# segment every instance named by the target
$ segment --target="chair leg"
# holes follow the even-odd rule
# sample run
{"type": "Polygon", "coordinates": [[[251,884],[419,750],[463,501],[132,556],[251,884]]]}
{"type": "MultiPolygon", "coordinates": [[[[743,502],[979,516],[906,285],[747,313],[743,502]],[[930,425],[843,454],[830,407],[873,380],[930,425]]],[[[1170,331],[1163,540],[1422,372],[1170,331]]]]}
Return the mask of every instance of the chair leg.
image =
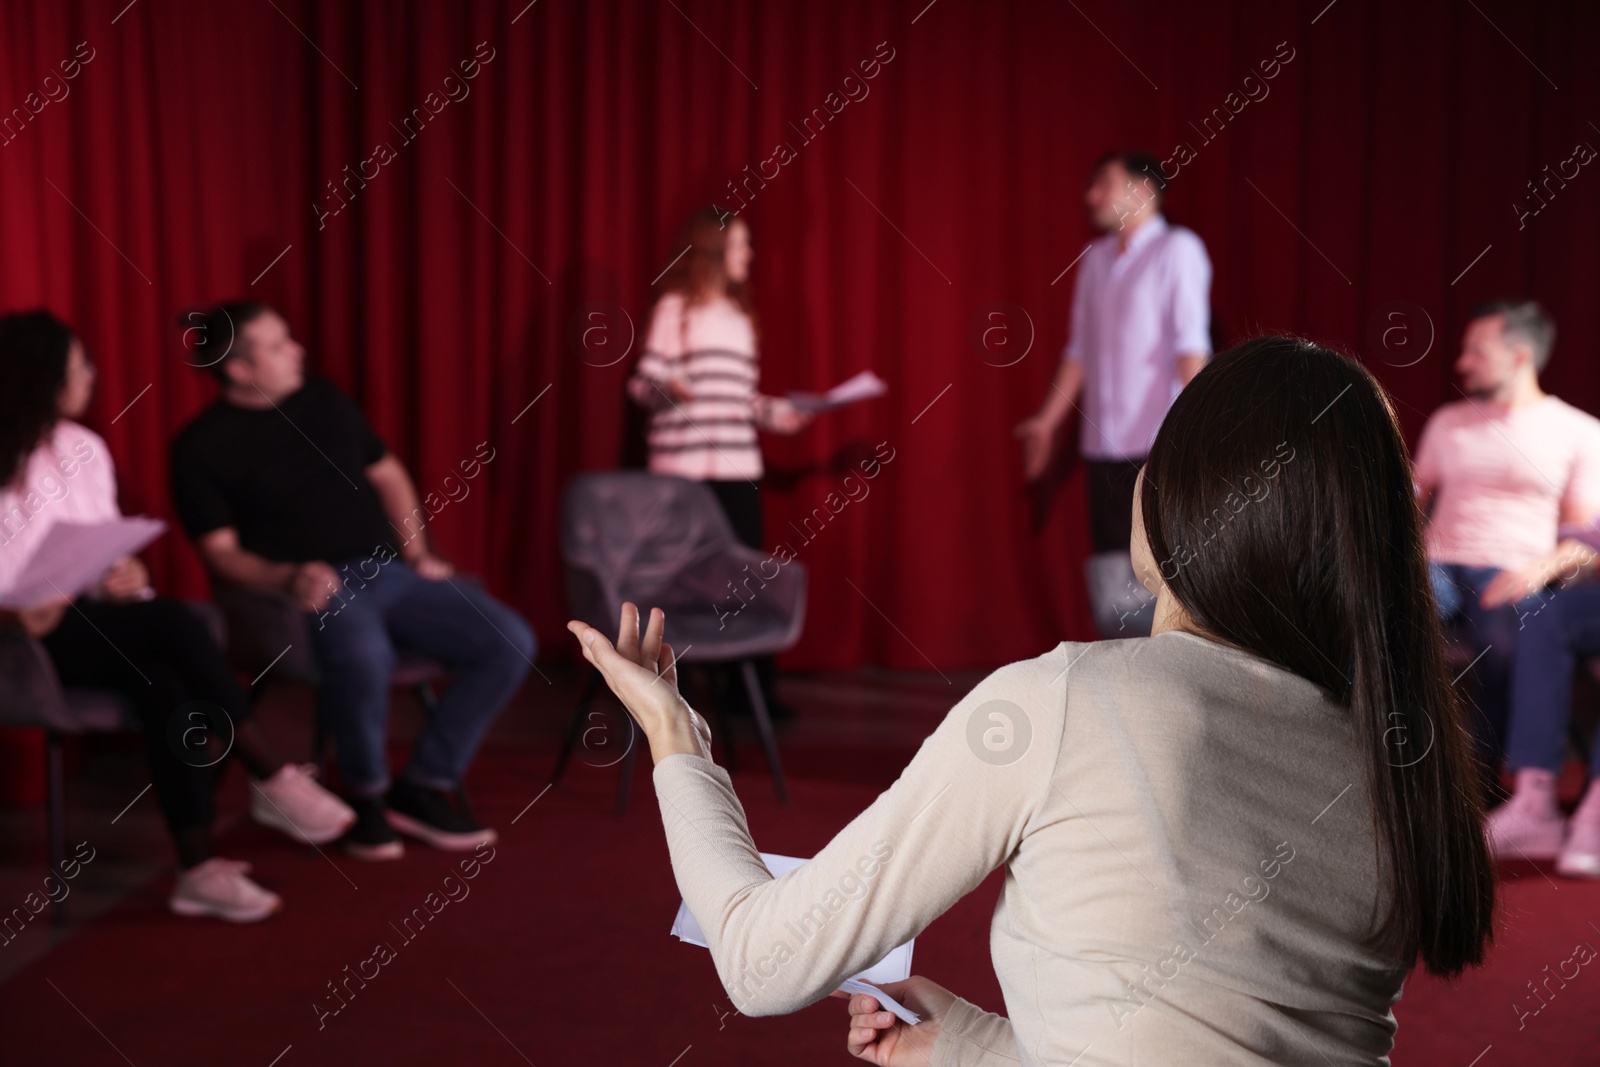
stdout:
{"type": "MultiPolygon", "coordinates": [[[[66,843],[63,746],[61,735],[53,730],[46,731],[47,749],[48,830],[50,873],[58,878],[64,866],[66,843]]],[[[57,927],[65,926],[66,921],[64,898],[52,900],[52,920],[57,927]]]]}
{"type": "Polygon", "coordinates": [[[415,694],[423,711],[425,718],[431,720],[438,710],[438,696],[430,682],[420,682],[415,685],[415,694]]]}
{"type": "Polygon", "coordinates": [[[712,665],[702,664],[697,672],[699,687],[705,698],[705,706],[710,709],[711,716],[715,723],[715,732],[722,739],[724,750],[724,763],[729,774],[738,772],[738,753],[724,708],[716,699],[714,680],[711,672],[716,668],[712,665]]]}
{"type": "Polygon", "coordinates": [[[561,779],[573,752],[579,744],[588,712],[597,694],[602,678],[598,671],[590,671],[588,680],[578,706],[569,722],[567,732],[558,759],[550,777],[549,784],[553,786],[561,779]]]}
{"type": "Polygon", "coordinates": [[[776,788],[780,803],[788,803],[788,794],[784,775],[780,761],[773,727],[752,659],[744,659],[739,663],[767,760],[775,781],[776,788]]]}
{"type": "Polygon", "coordinates": [[[638,747],[642,742],[641,733],[633,722],[631,714],[623,708],[623,714],[629,725],[630,735],[627,748],[621,764],[618,792],[617,814],[619,818],[627,814],[633,780],[638,747]]]}

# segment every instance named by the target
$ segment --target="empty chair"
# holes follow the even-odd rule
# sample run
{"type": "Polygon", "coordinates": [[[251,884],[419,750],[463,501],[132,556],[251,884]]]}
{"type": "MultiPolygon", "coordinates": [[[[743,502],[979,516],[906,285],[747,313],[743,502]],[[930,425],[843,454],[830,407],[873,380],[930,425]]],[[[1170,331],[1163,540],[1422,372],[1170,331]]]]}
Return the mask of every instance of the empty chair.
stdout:
{"type": "MultiPolygon", "coordinates": [[[[738,662],[780,801],[787,802],[787,789],[769,712],[750,658],[784,651],[798,642],[804,620],[807,575],[803,563],[784,562],[740,544],[710,488],[694,480],[640,471],[615,471],[580,475],[569,484],[563,506],[561,543],[571,615],[608,633],[615,633],[624,601],[632,601],[644,612],[657,606],[666,613],[671,646],[682,663],[738,662]]],[[[584,731],[585,717],[601,681],[595,672],[571,721],[551,782],[558,782],[584,731]]],[[[626,812],[636,749],[632,722],[619,788],[618,814],[626,812]]]]}

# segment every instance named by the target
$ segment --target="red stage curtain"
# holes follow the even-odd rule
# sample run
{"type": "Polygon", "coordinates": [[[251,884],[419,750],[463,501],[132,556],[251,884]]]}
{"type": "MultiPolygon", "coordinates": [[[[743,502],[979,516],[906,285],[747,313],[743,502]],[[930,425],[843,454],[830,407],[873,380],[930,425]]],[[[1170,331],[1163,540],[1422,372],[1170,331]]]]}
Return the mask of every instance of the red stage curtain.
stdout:
{"type": "MultiPolygon", "coordinates": [[[[1039,404],[1064,339],[1073,261],[1089,236],[1079,201],[1086,168],[1107,148],[1148,145],[1177,166],[1168,214],[1204,237],[1215,265],[1214,308],[1225,337],[1285,329],[1358,349],[1394,391],[1409,434],[1454,390],[1450,367],[1467,306],[1501,290],[1546,300],[1562,330],[1547,385],[1583,408],[1600,409],[1593,296],[1600,282],[1600,165],[1567,164],[1579,142],[1600,148],[1595,7],[1560,3],[1178,3],[777,0],[770,2],[219,2],[215,0],[13,0],[0,10],[0,307],[50,306],[79,325],[102,371],[91,422],[108,436],[121,468],[125,510],[170,516],[166,444],[213,392],[177,347],[179,309],[234,294],[260,295],[285,309],[321,371],[354,393],[428,493],[447,500],[432,528],[439,546],[524,611],[557,654],[567,654],[556,524],[562,488],[573,473],[623,463],[638,425],[622,398],[629,328],[642,331],[649,285],[675,255],[670,239],[686,212],[742,183],[755,238],[766,389],[823,388],[867,367],[889,380],[891,396],[821,420],[801,438],[769,440],[768,540],[789,542],[812,570],[811,616],[789,667],[967,668],[994,665],[1092,634],[1080,576],[1087,545],[1080,470],[1067,448],[1046,492],[1025,489],[1010,427],[1039,404]],[[807,542],[795,530],[881,442],[895,458],[807,542]],[[486,441],[495,457],[475,479],[446,481],[486,441]],[[1569,175],[1526,209],[1547,165],[1569,175]],[[983,333],[995,304],[1009,307],[1009,331],[983,333]]],[[[150,553],[159,583],[185,595],[205,588],[192,547],[173,534],[150,553]]]]}

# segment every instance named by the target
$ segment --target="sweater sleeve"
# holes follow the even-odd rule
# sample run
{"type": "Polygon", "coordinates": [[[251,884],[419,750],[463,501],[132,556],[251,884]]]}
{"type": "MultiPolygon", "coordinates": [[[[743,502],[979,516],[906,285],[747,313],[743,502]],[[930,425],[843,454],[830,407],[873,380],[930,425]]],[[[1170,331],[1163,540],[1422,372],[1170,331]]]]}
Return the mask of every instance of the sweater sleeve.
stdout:
{"type": "Polygon", "coordinates": [[[1425,423],[1412,458],[1414,483],[1418,489],[1425,493],[1433,493],[1437,490],[1440,476],[1437,452],[1437,437],[1440,432],[1441,411],[1435,411],[1425,423]]]}
{"type": "Polygon", "coordinates": [[[1172,296],[1168,311],[1173,358],[1186,355],[1210,356],[1211,352],[1209,325],[1210,317],[1210,285],[1212,277],[1212,267],[1202,241],[1192,232],[1179,228],[1169,231],[1172,244],[1172,296]]]}
{"type": "Polygon", "coordinates": [[[930,1058],[930,1067],[1001,1067],[1021,1062],[1016,1050],[1015,1033],[1006,1017],[984,1011],[960,997],[945,1015],[930,1058]]]}
{"type": "Polygon", "coordinates": [[[652,411],[671,406],[672,401],[666,387],[669,379],[680,373],[684,354],[683,328],[684,298],[678,293],[666,293],[658,300],[652,312],[643,352],[626,387],[631,398],[642,407],[652,411]]]}
{"type": "MultiPolygon", "coordinates": [[[[704,932],[720,979],[736,1007],[745,1015],[774,1015],[797,1010],[821,998],[913,937],[1013,855],[1049,789],[1059,750],[1065,713],[1063,645],[1042,657],[1008,665],[989,675],[956,704],[891,787],[801,867],[774,880],[762,862],[726,770],[705,758],[680,753],[656,764],[654,779],[676,880],[689,909],[704,932]]],[[[973,1025],[994,1045],[1005,1047],[990,1023],[973,1025]]]]}
{"type": "Polygon", "coordinates": [[[109,521],[122,517],[118,501],[116,468],[108,445],[98,434],[77,423],[62,421],[55,440],[59,468],[63,474],[74,466],[78,472],[79,492],[84,496],[74,521],[109,521]]]}
{"type": "Polygon", "coordinates": [[[1574,437],[1574,457],[1561,502],[1561,522],[1591,524],[1600,514],[1600,424],[1586,414],[1578,414],[1574,437]]]}

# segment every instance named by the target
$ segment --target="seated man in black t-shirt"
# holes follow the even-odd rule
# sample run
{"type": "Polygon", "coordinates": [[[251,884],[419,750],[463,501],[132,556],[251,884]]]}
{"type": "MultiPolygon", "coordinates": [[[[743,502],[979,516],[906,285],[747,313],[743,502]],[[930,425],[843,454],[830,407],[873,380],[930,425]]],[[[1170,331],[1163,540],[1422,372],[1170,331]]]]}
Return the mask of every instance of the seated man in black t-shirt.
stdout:
{"type": "Polygon", "coordinates": [[[173,446],[173,486],[178,513],[212,572],[227,583],[289,593],[306,613],[319,672],[318,711],[335,736],[341,775],[358,818],[345,840],[347,850],[362,859],[393,859],[403,854],[395,829],[446,849],[470,849],[495,839],[495,832],[476,823],[460,790],[461,780],[482,739],[531,666],[537,640],[524,620],[471,583],[454,582],[452,565],[432,553],[422,530],[407,532],[421,512],[412,479],[349,398],[331,383],[303,375],[304,349],[291,337],[286,321],[265,304],[244,302],[219,305],[192,334],[196,361],[217,375],[223,394],[181,431],[173,446]],[[454,676],[397,779],[391,783],[386,747],[390,688],[397,644],[447,664],[454,676]]]}

